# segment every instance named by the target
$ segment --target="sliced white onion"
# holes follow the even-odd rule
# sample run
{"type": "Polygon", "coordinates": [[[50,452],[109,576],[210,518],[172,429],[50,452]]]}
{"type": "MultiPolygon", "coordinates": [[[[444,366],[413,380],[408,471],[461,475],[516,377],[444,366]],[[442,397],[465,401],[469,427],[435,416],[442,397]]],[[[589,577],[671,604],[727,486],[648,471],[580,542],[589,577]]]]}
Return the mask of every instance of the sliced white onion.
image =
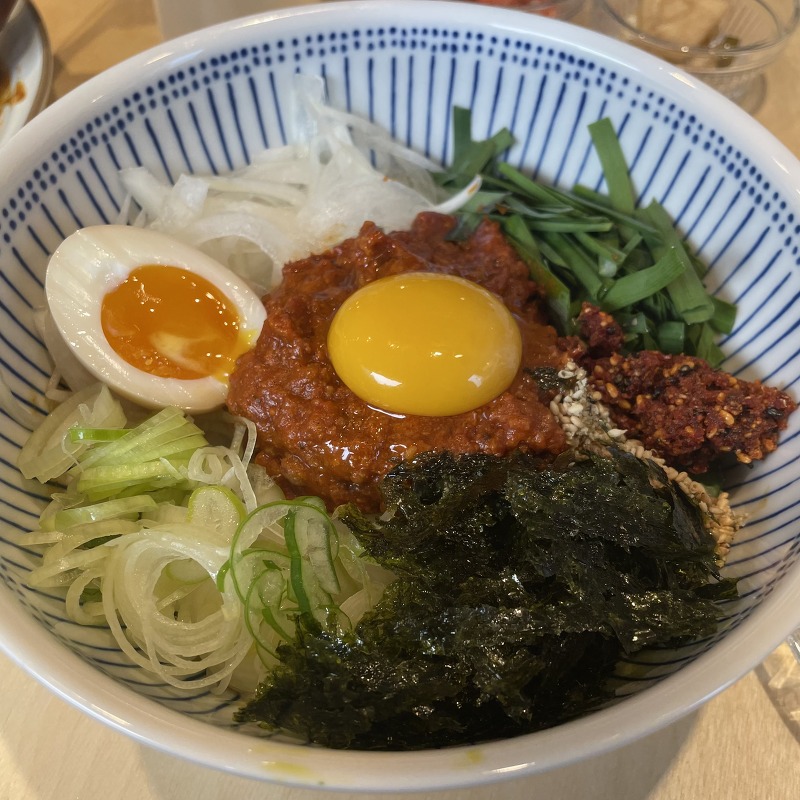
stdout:
{"type": "Polygon", "coordinates": [[[328,248],[342,240],[356,235],[366,220],[386,230],[406,229],[420,211],[432,210],[450,214],[470,198],[480,184],[472,184],[453,198],[447,198],[430,175],[440,167],[429,159],[395,141],[375,124],[327,106],[323,81],[318,77],[297,75],[289,125],[293,144],[256,153],[250,165],[225,176],[181,176],[173,187],[160,181],[143,168],[126,169],[120,174],[124,185],[144,214],[144,224],[198,247],[236,272],[253,286],[266,292],[280,281],[282,265],[328,248]]]}

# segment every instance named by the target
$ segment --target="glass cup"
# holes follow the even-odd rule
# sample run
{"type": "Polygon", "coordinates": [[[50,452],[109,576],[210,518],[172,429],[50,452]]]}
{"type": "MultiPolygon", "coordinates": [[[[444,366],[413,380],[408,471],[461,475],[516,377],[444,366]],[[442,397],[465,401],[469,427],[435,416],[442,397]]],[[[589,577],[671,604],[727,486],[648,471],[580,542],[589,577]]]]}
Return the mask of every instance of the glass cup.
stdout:
{"type": "Polygon", "coordinates": [[[800,19],[800,0],[594,0],[590,23],[595,29],[638,46],[694,75],[752,113],[761,105],[765,91],[764,68],[777,57],[796,28],[800,19]]]}

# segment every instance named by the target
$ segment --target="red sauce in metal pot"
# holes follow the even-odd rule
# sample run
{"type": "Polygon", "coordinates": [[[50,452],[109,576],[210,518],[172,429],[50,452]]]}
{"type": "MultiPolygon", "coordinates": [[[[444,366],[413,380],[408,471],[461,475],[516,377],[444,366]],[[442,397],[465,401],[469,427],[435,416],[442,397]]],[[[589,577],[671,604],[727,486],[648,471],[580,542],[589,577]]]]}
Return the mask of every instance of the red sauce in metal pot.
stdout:
{"type": "Polygon", "coordinates": [[[26,95],[25,86],[20,80],[12,87],[9,73],[1,62],[0,64],[0,111],[2,111],[2,107],[6,105],[12,105],[25,99],[26,95]]]}
{"type": "Polygon", "coordinates": [[[546,322],[540,290],[530,279],[528,270],[493,222],[485,221],[467,240],[451,241],[448,237],[454,226],[453,218],[427,212],[418,216],[410,231],[388,234],[366,222],[359,235],[327,251],[285,266],[283,282],[263,300],[268,316],[255,348],[241,357],[231,378],[228,405],[231,412],[253,420],[258,429],[258,460],[290,495],[311,494],[322,497],[331,508],[352,500],[367,512],[380,509],[379,481],[394,465],[425,451],[503,455],[516,449],[555,454],[565,449],[564,434],[538,387],[525,370],[536,367],[560,367],[566,358],[558,348],[556,333],[546,322]],[[428,271],[452,274],[473,281],[498,295],[519,321],[524,350],[520,371],[507,391],[474,411],[447,417],[400,416],[372,408],[354,394],[340,381],[327,356],[326,341],[330,322],[342,302],[359,287],[378,278],[410,271],[428,271]]]}

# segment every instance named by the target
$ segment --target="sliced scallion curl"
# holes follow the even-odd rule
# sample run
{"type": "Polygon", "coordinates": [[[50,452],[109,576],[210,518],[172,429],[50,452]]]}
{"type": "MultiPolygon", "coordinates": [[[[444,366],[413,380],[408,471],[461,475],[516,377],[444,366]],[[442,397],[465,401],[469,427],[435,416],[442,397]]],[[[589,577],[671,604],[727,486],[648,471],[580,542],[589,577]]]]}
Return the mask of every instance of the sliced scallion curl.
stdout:
{"type": "Polygon", "coordinates": [[[102,627],[106,625],[99,587],[99,583],[104,571],[102,567],[92,567],[84,571],[73,581],[68,586],[65,598],[65,603],[68,616],[75,622],[82,625],[102,627]],[[88,600],[87,596],[94,598],[88,600]]]}
{"type": "MultiPolygon", "coordinates": [[[[254,450],[254,428],[235,422],[230,447],[209,445],[197,426],[176,409],[166,409],[119,434],[80,415],[83,424],[73,438],[80,448],[66,463],[66,491],[56,493],[27,544],[43,548],[42,563],[30,573],[30,585],[65,589],[67,616],[82,625],[106,625],[122,651],[134,662],[173,687],[224,689],[243,663],[241,677],[252,690],[275,659],[277,645],[293,636],[296,615],[306,613],[320,625],[351,626],[375,603],[393,576],[368,561],[353,535],[329,516],[322,501],[314,496],[285,501],[275,483],[249,461],[254,450]],[[256,650],[261,668],[247,656],[256,650]]],[[[47,427],[49,437],[70,441],[71,416],[47,427]]]]}
{"type": "Polygon", "coordinates": [[[181,530],[173,531],[163,528],[149,530],[117,539],[106,547],[112,550],[102,582],[102,599],[106,621],[119,646],[130,659],[171,685],[181,688],[224,687],[235,668],[251,648],[252,643],[243,620],[240,603],[232,589],[219,588],[214,579],[216,572],[227,559],[227,548],[204,541],[194,541],[181,530]],[[186,561],[193,561],[191,585],[179,580],[180,573],[187,570],[186,561]],[[199,570],[205,571],[206,577],[200,577],[199,570]]]}
{"type": "Polygon", "coordinates": [[[78,473],[92,467],[140,463],[161,459],[188,457],[198,448],[208,444],[202,431],[179,409],[172,407],[166,407],[134,428],[128,430],[124,436],[106,443],[101,447],[95,447],[82,453],[79,458],[79,464],[73,469],[73,473],[78,473]]]}
{"type": "Polygon", "coordinates": [[[117,497],[126,490],[141,492],[149,492],[186,483],[188,479],[188,459],[184,461],[164,458],[139,463],[90,467],[76,474],[74,485],[76,492],[90,501],[97,501],[117,497]]]}
{"type": "Polygon", "coordinates": [[[52,519],[53,527],[63,531],[75,526],[104,520],[134,518],[146,511],[154,509],[157,504],[153,498],[147,495],[138,495],[136,496],[110,499],[103,502],[63,509],[57,512],[52,519]]]}
{"type": "Polygon", "coordinates": [[[104,385],[96,383],[74,394],[54,409],[31,434],[19,453],[17,464],[24,477],[45,482],[62,475],[75,464],[80,455],[89,445],[83,441],[69,441],[68,431],[74,426],[85,426],[111,428],[122,428],[127,422],[121,405],[104,385]]]}
{"type": "MultiPolygon", "coordinates": [[[[58,560],[63,562],[65,567],[69,568],[68,559],[73,552],[85,549],[91,549],[121,535],[135,532],[140,529],[140,522],[134,519],[128,519],[121,516],[76,523],[63,530],[52,532],[53,539],[52,544],[44,553],[43,562],[58,560]]],[[[35,538],[35,533],[31,538],[35,538]]]]}
{"type": "Polygon", "coordinates": [[[67,586],[80,577],[85,570],[93,568],[100,562],[104,562],[109,554],[102,546],[90,549],[76,549],[66,558],[53,558],[45,560],[30,572],[28,579],[30,585],[37,588],[45,588],[67,586]]]}
{"type": "Polygon", "coordinates": [[[363,550],[349,530],[330,516],[319,498],[304,497],[290,500],[272,502],[259,507],[243,520],[232,541],[229,563],[220,571],[219,581],[230,582],[245,608],[246,623],[266,665],[275,662],[275,649],[281,640],[290,641],[294,635],[295,621],[300,614],[322,626],[351,627],[376,603],[394,576],[365,558],[363,550]],[[356,601],[348,602],[354,595],[360,595],[356,601]]]}
{"type": "Polygon", "coordinates": [[[193,491],[188,501],[187,520],[189,524],[197,523],[211,528],[217,532],[221,542],[229,543],[233,538],[246,515],[244,504],[233,492],[223,485],[210,485],[201,487],[193,491]]]}
{"type": "Polygon", "coordinates": [[[0,408],[4,412],[19,425],[28,430],[33,430],[41,420],[41,414],[38,408],[28,405],[20,400],[12,390],[6,378],[2,369],[0,369],[0,408]]]}
{"type": "Polygon", "coordinates": [[[42,550],[42,562],[30,572],[29,583],[37,588],[64,588],[67,615],[78,624],[107,625],[122,650],[135,662],[172,685],[222,688],[254,644],[245,626],[242,605],[232,585],[219,577],[229,558],[231,540],[245,514],[245,505],[276,491],[275,483],[261,474],[254,487],[249,484],[249,459],[253,451],[248,426],[236,425],[231,448],[210,447],[199,428],[178,409],[166,409],[135,426],[119,430],[108,425],[124,424],[124,418],[92,413],[96,404],[116,412],[119,406],[107,390],[98,386],[80,393],[46,419],[40,432],[34,432],[30,448],[35,461],[41,449],[72,448],[60,462],[63,474],[46,474],[66,480],[66,490],[56,493],[40,518],[40,530],[20,539],[21,544],[42,550]],[[195,477],[188,478],[191,458],[203,450],[195,477]],[[227,474],[230,486],[213,483],[227,474]]]}
{"type": "Polygon", "coordinates": [[[237,493],[244,507],[248,509],[253,509],[257,503],[256,495],[252,486],[246,465],[241,459],[236,451],[230,448],[218,447],[201,447],[193,453],[187,464],[187,476],[191,481],[226,488],[231,491],[237,493]]]}

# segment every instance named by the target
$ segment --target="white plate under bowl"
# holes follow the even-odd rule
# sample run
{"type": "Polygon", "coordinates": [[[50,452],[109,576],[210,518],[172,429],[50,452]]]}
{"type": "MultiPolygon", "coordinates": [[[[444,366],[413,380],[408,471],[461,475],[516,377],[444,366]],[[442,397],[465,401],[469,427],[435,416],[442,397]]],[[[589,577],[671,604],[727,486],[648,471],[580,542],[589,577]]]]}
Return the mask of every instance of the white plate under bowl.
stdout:
{"type": "MultiPolygon", "coordinates": [[[[442,162],[451,156],[451,106],[470,106],[477,138],[508,126],[518,139],[507,158],[533,175],[564,186],[581,183],[602,189],[601,169],[590,144],[587,123],[608,115],[617,127],[642,202],[661,200],[709,266],[710,289],[740,306],[736,328],[723,344],[729,372],[796,390],[800,371],[800,166],[792,155],[745,113],[694,79],[638,50],[566,23],[475,4],[368,0],[277,11],[176,39],[108,71],[44,111],[7,145],[0,160],[0,371],[19,402],[39,413],[51,365],[31,319],[42,298],[42,278],[48,256],[65,236],[80,226],[114,221],[124,198],[118,168],[142,163],[171,180],[183,172],[225,172],[248,161],[260,149],[287,141],[291,76],[298,71],[325,76],[332,104],[380,122],[399,140],[442,162]]],[[[631,741],[679,718],[752,669],[800,622],[800,441],[797,414],[777,453],[753,470],[732,476],[733,503],[750,520],[731,551],[727,574],[740,578],[741,599],[725,605],[720,633],[685,649],[636,658],[653,663],[650,677],[627,685],[632,694],[615,706],[562,726],[510,740],[430,752],[394,753],[340,752],[248,736],[229,727],[237,697],[199,693],[187,699],[131,668],[100,631],[79,628],[65,619],[62,602],[54,593],[30,591],[24,580],[35,558],[8,533],[31,529],[44,502],[42,489],[23,481],[13,464],[27,432],[11,418],[0,417],[0,644],[19,664],[88,713],[165,751],[248,777],[314,787],[396,791],[465,786],[565,765],[631,741]]]]}

